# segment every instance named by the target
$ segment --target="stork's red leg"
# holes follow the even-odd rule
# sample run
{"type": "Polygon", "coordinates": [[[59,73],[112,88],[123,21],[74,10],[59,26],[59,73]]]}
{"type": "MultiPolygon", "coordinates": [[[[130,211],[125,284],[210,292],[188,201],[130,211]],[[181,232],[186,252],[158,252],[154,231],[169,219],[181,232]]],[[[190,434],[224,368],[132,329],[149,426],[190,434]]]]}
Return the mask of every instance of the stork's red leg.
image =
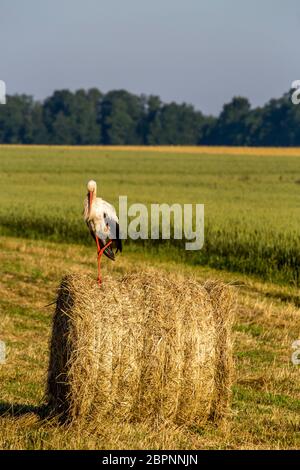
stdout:
{"type": "Polygon", "coordinates": [[[97,246],[97,252],[99,256],[99,253],[101,250],[98,237],[96,235],[96,239],[95,237],[97,246]]]}
{"type": "Polygon", "coordinates": [[[100,266],[101,258],[102,254],[100,253],[98,253],[98,274],[97,281],[99,286],[100,286],[102,282],[101,273],[101,264],[100,266]]]}
{"type": "Polygon", "coordinates": [[[97,281],[100,287],[102,283],[101,272],[101,259],[102,255],[105,250],[112,242],[113,241],[109,241],[101,250],[99,242],[98,237],[96,237],[96,240],[98,252],[98,276],[97,281]]]}
{"type": "Polygon", "coordinates": [[[98,274],[97,281],[100,287],[102,281],[101,280],[100,264],[101,256],[101,250],[98,237],[97,236],[95,237],[97,248],[97,256],[98,274]]]}

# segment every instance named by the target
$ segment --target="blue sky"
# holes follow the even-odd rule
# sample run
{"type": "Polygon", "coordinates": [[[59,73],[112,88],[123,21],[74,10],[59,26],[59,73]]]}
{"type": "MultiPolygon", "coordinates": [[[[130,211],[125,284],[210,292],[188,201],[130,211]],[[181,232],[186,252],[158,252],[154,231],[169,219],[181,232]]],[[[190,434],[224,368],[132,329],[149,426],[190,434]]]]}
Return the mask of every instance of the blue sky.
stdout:
{"type": "Polygon", "coordinates": [[[247,96],[253,105],[263,104],[272,97],[278,97],[288,90],[293,80],[300,79],[299,55],[300,31],[300,4],[297,0],[89,0],[0,0],[0,78],[6,82],[8,94],[17,93],[28,93],[41,100],[56,89],[67,88],[73,89],[97,87],[103,91],[124,88],[134,93],[157,94],[165,101],[189,102],[206,113],[217,114],[225,103],[235,95],[247,96]]]}

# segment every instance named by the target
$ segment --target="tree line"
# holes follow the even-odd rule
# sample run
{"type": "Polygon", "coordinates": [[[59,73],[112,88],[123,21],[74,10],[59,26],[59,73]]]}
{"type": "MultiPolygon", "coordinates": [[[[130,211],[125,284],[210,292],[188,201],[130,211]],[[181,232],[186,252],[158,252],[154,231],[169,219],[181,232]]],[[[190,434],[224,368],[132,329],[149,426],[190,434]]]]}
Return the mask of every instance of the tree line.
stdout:
{"type": "Polygon", "coordinates": [[[247,146],[300,146],[300,106],[292,105],[290,93],[285,94],[280,98],[271,100],[262,107],[251,108],[249,100],[243,97],[234,97],[231,102],[225,104],[218,117],[206,116],[189,104],[163,103],[158,96],[138,96],[123,90],[116,90],[103,94],[97,89],[72,91],[66,90],[56,91],[42,102],[38,101],[27,95],[15,95],[7,96],[7,103],[0,106],[0,143],[88,145],[218,145],[247,146]]]}

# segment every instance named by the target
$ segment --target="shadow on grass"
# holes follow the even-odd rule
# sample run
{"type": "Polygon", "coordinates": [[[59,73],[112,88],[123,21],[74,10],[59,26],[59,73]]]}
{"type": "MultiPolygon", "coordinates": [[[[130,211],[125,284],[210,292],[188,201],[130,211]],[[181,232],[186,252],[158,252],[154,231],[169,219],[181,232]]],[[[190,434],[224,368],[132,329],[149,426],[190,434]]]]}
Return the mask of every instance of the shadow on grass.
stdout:
{"type": "Polygon", "coordinates": [[[281,291],[264,292],[260,289],[251,286],[251,287],[247,286],[247,284],[242,284],[241,282],[238,287],[242,287],[246,290],[264,295],[266,297],[274,300],[278,300],[284,303],[289,303],[294,304],[295,307],[298,308],[300,307],[300,295],[298,294],[279,292],[281,291]]]}
{"type": "Polygon", "coordinates": [[[299,295],[285,294],[280,293],[276,292],[277,293],[265,293],[266,297],[270,297],[281,301],[287,303],[293,303],[298,309],[300,306],[300,297],[299,295]]]}
{"type": "Polygon", "coordinates": [[[10,416],[11,417],[18,417],[23,416],[27,414],[33,413],[37,415],[41,419],[45,418],[48,412],[48,407],[45,405],[37,406],[25,404],[13,403],[4,402],[0,402],[0,417],[10,416]]]}

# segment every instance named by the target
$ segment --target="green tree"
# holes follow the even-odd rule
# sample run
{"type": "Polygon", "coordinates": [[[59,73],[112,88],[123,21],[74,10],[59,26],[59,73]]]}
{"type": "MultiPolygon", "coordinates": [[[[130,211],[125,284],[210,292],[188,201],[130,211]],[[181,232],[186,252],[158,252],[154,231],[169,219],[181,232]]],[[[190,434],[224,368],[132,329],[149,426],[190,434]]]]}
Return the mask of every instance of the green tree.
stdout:
{"type": "Polygon", "coordinates": [[[300,119],[300,112],[299,108],[291,103],[289,94],[286,94],[278,100],[273,99],[268,102],[263,108],[259,108],[255,110],[250,118],[251,126],[250,132],[252,137],[251,142],[252,145],[268,146],[282,146],[299,145],[300,143],[299,123],[300,119]]]}
{"type": "Polygon", "coordinates": [[[149,120],[148,133],[146,142],[150,144],[163,145],[197,145],[199,141],[201,130],[204,120],[202,113],[196,112],[192,106],[185,104],[179,105],[175,103],[172,103],[158,107],[158,100],[156,103],[157,106],[155,110],[149,112],[149,120]]]}
{"type": "Polygon", "coordinates": [[[25,95],[16,95],[12,96],[7,96],[7,100],[6,104],[0,106],[0,143],[31,143],[31,135],[32,131],[31,126],[31,117],[34,107],[34,103],[32,97],[25,95]]]}
{"type": "Polygon", "coordinates": [[[77,90],[74,94],[67,90],[56,91],[51,97],[46,100],[43,107],[44,121],[49,137],[50,142],[56,144],[74,144],[78,145],[93,144],[97,144],[101,142],[101,125],[99,113],[100,103],[102,95],[101,92],[95,89],[87,91],[81,90],[77,90]]]}
{"type": "Polygon", "coordinates": [[[101,113],[100,111],[102,128],[102,143],[106,145],[110,145],[143,144],[143,136],[140,130],[144,112],[143,101],[140,97],[131,94],[124,90],[118,90],[107,93],[104,97],[101,103],[101,113]]]}
{"type": "Polygon", "coordinates": [[[234,97],[230,103],[224,105],[223,109],[214,125],[211,127],[210,132],[206,135],[207,143],[215,145],[228,145],[237,146],[246,145],[249,143],[248,132],[248,126],[247,119],[250,113],[250,104],[247,98],[240,97],[234,97]]]}

